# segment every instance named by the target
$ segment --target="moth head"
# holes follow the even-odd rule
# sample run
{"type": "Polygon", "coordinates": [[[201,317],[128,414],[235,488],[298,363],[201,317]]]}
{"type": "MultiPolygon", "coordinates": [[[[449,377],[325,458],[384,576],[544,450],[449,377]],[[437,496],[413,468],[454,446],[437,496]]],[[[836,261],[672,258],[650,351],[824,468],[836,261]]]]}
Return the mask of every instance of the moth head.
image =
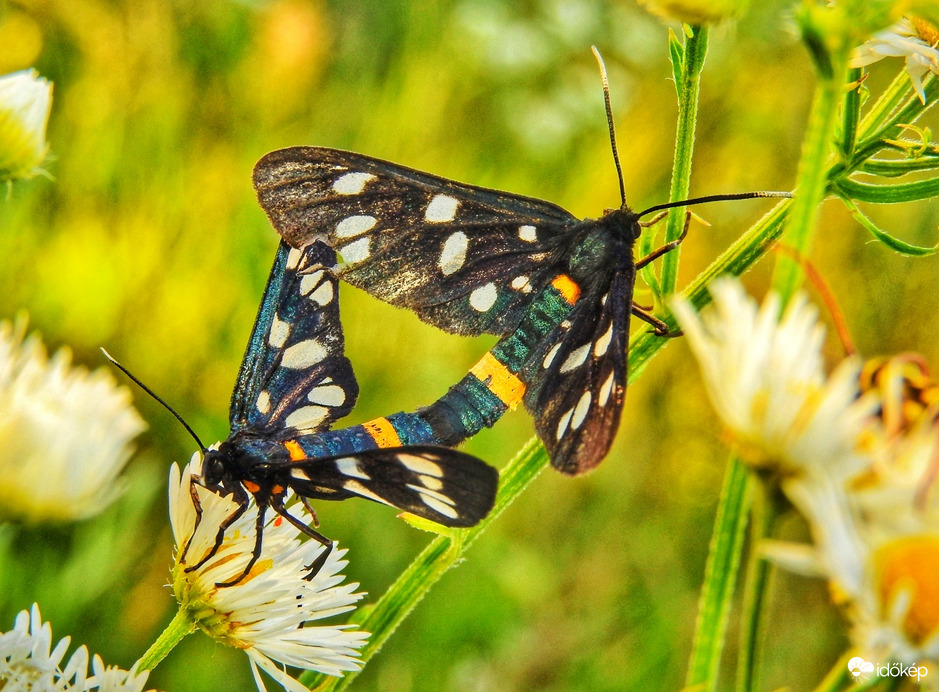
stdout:
{"type": "Polygon", "coordinates": [[[204,453],[202,468],[202,475],[204,483],[210,487],[220,485],[225,475],[225,455],[223,451],[219,449],[209,449],[204,453]]]}

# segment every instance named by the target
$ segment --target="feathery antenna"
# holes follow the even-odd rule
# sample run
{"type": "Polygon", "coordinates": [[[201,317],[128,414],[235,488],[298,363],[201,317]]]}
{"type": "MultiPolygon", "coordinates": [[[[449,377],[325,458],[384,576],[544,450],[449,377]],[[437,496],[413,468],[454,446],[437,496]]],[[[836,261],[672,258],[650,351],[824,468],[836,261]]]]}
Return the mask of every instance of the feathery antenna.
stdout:
{"type": "Polygon", "coordinates": [[[611,146],[616,169],[618,177],[622,205],[626,206],[625,186],[616,141],[615,130],[611,104],[609,85],[605,65],[601,55],[596,46],[591,46],[592,51],[597,61],[599,66],[605,106],[608,123],[611,146]]]}
{"type": "Polygon", "coordinates": [[[167,403],[144,384],[124,366],[114,358],[102,347],[100,350],[109,361],[120,370],[144,391],[170,412],[182,425],[185,429],[194,439],[203,453],[208,450],[193,430],[181,416],[167,403]]]}

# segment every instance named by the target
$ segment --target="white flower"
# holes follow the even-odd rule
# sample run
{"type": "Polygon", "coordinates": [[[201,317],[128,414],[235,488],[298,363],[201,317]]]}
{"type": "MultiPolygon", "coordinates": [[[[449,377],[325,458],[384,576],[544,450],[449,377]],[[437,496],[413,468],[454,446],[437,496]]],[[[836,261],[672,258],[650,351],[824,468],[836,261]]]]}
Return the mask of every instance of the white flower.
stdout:
{"type": "Polygon", "coordinates": [[[772,468],[785,477],[812,472],[818,458],[828,459],[829,473],[836,465],[843,478],[863,465],[856,448],[878,404],[876,397],[859,398],[858,374],[860,362],[847,358],[829,379],[825,379],[821,351],[825,331],[817,322],[817,311],[801,296],[794,297],[780,320],[780,298],[770,293],[761,309],[747,296],[738,280],[719,279],[709,286],[715,302],[709,311],[699,317],[687,301],[675,301],[672,308],[699,362],[712,403],[751,464],[772,468]]]}
{"type": "Polygon", "coordinates": [[[764,541],[763,553],[787,569],[827,579],[835,601],[842,606],[851,626],[851,641],[866,659],[909,664],[939,660],[939,501],[931,487],[939,470],[939,428],[935,422],[937,388],[916,365],[922,361],[904,355],[879,368],[874,376],[854,358],[846,358],[826,380],[821,359],[822,331],[804,297],[795,297],[780,319],[778,297],[770,295],[759,310],[737,281],[723,280],[711,284],[714,308],[699,317],[685,301],[672,306],[702,367],[711,400],[752,464],[774,471],[783,491],[808,522],[812,537],[812,546],[764,541]]]}
{"type": "Polygon", "coordinates": [[[71,367],[69,350],[63,347],[50,359],[36,334],[24,340],[26,319],[18,319],[15,324],[0,320],[0,518],[34,521],[71,521],[98,514],[116,496],[119,486],[117,477],[132,452],[130,441],[146,427],[130,403],[130,393],[125,387],[117,386],[111,374],[102,368],[90,374],[83,367],[71,367]]]}
{"type": "MultiPolygon", "coordinates": [[[[241,575],[254,549],[256,510],[253,500],[248,510],[228,528],[218,552],[195,571],[185,572],[186,565],[195,565],[212,549],[219,524],[238,507],[234,501],[193,483],[204,511],[198,529],[190,492],[191,478],[201,470],[201,454],[195,453],[182,475],[174,463],[170,475],[170,517],[177,547],[173,572],[173,588],[182,610],[187,612],[192,622],[221,643],[246,651],[259,689],[265,689],[257,668],[264,670],[287,690],[306,691],[305,687],[288,675],[282,666],[288,665],[336,676],[361,668],[356,652],[369,636],[350,625],[310,625],[306,623],[348,612],[363,594],[355,593],[358,583],[342,585],[345,550],[332,549],[322,568],[309,581],[307,568],[325,548],[314,541],[299,541],[296,529],[276,515],[269,517],[264,527],[260,558],[244,579],[231,586],[217,587],[241,575]],[[189,546],[181,563],[180,546],[189,546]]],[[[312,520],[300,503],[291,508],[302,522],[312,520]]]]}
{"type": "Polygon", "coordinates": [[[922,83],[923,77],[930,71],[939,74],[939,51],[937,47],[939,36],[932,25],[922,20],[912,20],[904,18],[888,29],[877,33],[864,44],[855,50],[851,60],[851,67],[863,67],[887,57],[905,57],[906,70],[913,86],[921,101],[925,104],[926,98],[922,83]]]}
{"type": "Polygon", "coordinates": [[[113,666],[106,666],[101,658],[96,653],[92,660],[92,669],[93,675],[87,679],[85,689],[89,691],[96,690],[100,692],[142,692],[149,676],[149,672],[137,673],[136,666],[129,671],[125,671],[113,666]]]}
{"type": "Polygon", "coordinates": [[[32,177],[38,173],[47,153],[46,130],[52,99],[52,84],[39,76],[35,70],[25,70],[0,77],[0,180],[32,177]]]}
{"type": "Polygon", "coordinates": [[[93,666],[95,674],[93,678],[87,678],[88,652],[85,646],[78,647],[63,667],[62,662],[70,641],[66,636],[51,648],[52,636],[50,623],[42,623],[38,606],[34,604],[30,612],[22,611],[16,617],[13,630],[0,634],[0,688],[6,692],[122,692],[141,692],[149,674],[106,669],[100,658],[95,655],[93,666]]]}

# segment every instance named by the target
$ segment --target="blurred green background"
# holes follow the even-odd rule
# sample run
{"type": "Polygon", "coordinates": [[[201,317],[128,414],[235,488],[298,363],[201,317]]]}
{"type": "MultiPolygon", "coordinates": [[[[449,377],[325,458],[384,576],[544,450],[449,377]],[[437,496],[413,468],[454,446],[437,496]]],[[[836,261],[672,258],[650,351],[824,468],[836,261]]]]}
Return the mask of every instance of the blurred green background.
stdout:
{"type": "MultiPolygon", "coordinates": [[[[50,127],[52,177],[16,184],[0,203],[0,318],[25,308],[50,347],[70,344],[78,362],[98,368],[103,345],[179,410],[206,441],[227,437],[228,400],[277,241],[255,199],[249,178],[255,160],[272,149],[301,143],[347,148],[464,181],[553,200],[580,216],[596,216],[619,202],[591,43],[607,60],[630,204],[640,208],[666,200],[677,105],[667,57],[667,27],[633,3],[578,0],[390,2],[386,0],[191,3],[183,0],[30,0],[0,3],[0,74],[33,66],[56,84],[50,127]]],[[[684,677],[709,534],[727,452],[686,345],[676,339],[631,388],[616,448],[596,473],[574,480],[546,471],[427,598],[359,678],[359,690],[598,690],[679,688],[684,677]]],[[[129,468],[126,495],[98,518],[69,527],[1,529],[0,629],[11,628],[14,614],[37,600],[54,629],[126,668],[143,653],[175,611],[167,581],[172,545],[166,514],[165,483],[169,463],[187,461],[195,445],[168,414],[135,390],[136,403],[150,425],[129,468]]],[[[794,35],[788,3],[758,3],[740,22],[714,29],[703,82],[692,195],[792,187],[813,80],[807,54],[794,35]]],[[[863,354],[916,350],[937,363],[937,259],[903,259],[870,240],[836,202],[825,205],[813,261],[832,285],[863,354]]],[[[342,306],[349,349],[363,392],[349,424],[423,405],[444,393],[494,341],[447,336],[346,286],[342,306]]],[[[846,647],[843,625],[819,582],[778,574],[767,642],[766,686],[813,687],[846,647]]],[[[383,507],[352,501],[318,506],[323,531],[350,550],[349,576],[376,598],[428,540],[383,507]]],[[[153,672],[148,687],[192,691],[253,689],[245,656],[195,634],[153,672]]],[[[764,200],[699,208],[712,227],[696,226],[683,248],[682,284],[771,206],[764,200]]],[[[501,467],[533,432],[528,415],[520,410],[467,445],[470,451],[501,467]]],[[[869,210],[880,223],[912,243],[933,244],[939,215],[932,204],[869,210]]],[[[876,65],[869,83],[875,94],[902,65],[876,65]]],[[[746,279],[762,295],[772,267],[769,256],[746,279]]],[[[804,526],[791,516],[783,535],[804,539],[804,526]]],[[[831,359],[841,356],[840,346],[830,338],[831,359]]],[[[724,667],[733,669],[733,644],[724,667]]]]}

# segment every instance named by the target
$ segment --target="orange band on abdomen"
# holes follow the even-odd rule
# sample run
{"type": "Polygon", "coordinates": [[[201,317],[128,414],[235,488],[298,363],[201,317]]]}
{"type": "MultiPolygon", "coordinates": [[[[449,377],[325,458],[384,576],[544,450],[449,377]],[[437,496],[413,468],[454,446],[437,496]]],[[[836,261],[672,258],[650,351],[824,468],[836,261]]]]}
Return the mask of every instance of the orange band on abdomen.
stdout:
{"type": "Polygon", "coordinates": [[[525,384],[514,374],[507,369],[505,365],[498,361],[490,351],[469,371],[507,406],[514,409],[517,404],[521,401],[526,389],[525,384]]]}
{"type": "Polygon", "coordinates": [[[376,444],[379,448],[386,448],[402,446],[401,440],[393,426],[387,418],[378,418],[363,424],[363,427],[374,440],[376,444]]]}

